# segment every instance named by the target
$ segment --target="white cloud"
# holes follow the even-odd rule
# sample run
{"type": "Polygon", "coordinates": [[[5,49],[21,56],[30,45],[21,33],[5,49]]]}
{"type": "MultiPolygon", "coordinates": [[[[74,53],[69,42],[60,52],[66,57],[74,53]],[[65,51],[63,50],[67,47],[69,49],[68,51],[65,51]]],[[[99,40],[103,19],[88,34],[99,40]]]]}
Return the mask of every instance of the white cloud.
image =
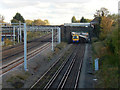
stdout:
{"type": "Polygon", "coordinates": [[[66,22],[67,23],[71,22],[71,19],[73,15],[78,19],[81,19],[82,15],[83,16],[86,18],[93,18],[93,16],[96,10],[100,9],[102,7],[108,8],[108,10],[112,13],[117,13],[118,11],[118,0],[68,0],[64,1],[52,0],[52,2],[50,2],[47,0],[29,0],[11,0],[1,0],[0,3],[0,15],[1,13],[4,17],[5,15],[5,21],[10,22],[10,21],[15,14],[17,12],[21,13],[22,16],[26,19],[32,19],[30,20],[41,18],[39,19],[45,20],[43,19],[47,19],[49,20],[51,24],[62,24],[66,22]]]}

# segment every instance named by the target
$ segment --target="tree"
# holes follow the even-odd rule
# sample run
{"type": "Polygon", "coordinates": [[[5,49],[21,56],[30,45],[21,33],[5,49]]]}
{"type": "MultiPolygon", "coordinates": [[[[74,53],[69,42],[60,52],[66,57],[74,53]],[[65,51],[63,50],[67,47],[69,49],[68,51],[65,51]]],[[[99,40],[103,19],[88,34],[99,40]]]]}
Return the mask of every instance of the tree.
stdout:
{"type": "Polygon", "coordinates": [[[48,20],[44,20],[44,21],[46,25],[50,25],[49,21],[48,20]]]}
{"type": "Polygon", "coordinates": [[[80,21],[80,23],[86,23],[87,21],[83,16],[80,21]]]}
{"type": "Polygon", "coordinates": [[[117,25],[118,23],[118,14],[110,14],[107,16],[113,20],[113,26],[117,25]]]}
{"type": "Polygon", "coordinates": [[[32,20],[26,20],[25,23],[26,21],[26,25],[28,25],[32,26],[33,22],[32,20]]]}
{"type": "Polygon", "coordinates": [[[73,16],[71,21],[72,23],[76,23],[76,19],[75,16],[73,16]]]}
{"type": "Polygon", "coordinates": [[[101,28],[100,32],[101,31],[100,35],[100,39],[103,40],[104,40],[109,32],[110,32],[113,22],[110,18],[103,16],[101,20],[100,26],[101,28]]]}
{"type": "MultiPolygon", "coordinates": [[[[96,10],[95,14],[94,14],[95,19],[98,21],[98,24],[97,25],[96,24],[94,29],[95,34],[98,38],[104,39],[106,37],[106,34],[104,34],[104,32],[103,32],[104,30],[103,29],[105,29],[105,26],[104,23],[106,23],[106,26],[108,24],[107,21],[105,21],[105,19],[108,20],[107,16],[108,18],[109,12],[108,9],[104,8],[103,6],[100,10],[96,10]],[[105,21],[105,22],[104,21],[105,21]]],[[[106,32],[106,31],[105,32],[106,32]]]]}
{"type": "Polygon", "coordinates": [[[46,23],[40,19],[36,19],[38,20],[34,20],[33,24],[34,22],[34,25],[45,25],[46,23]]]}
{"type": "Polygon", "coordinates": [[[107,17],[109,13],[108,9],[103,7],[99,10],[96,10],[96,14],[95,12],[94,17],[98,17],[105,16],[107,17]]]}
{"type": "Polygon", "coordinates": [[[11,23],[19,23],[20,20],[22,22],[20,23],[25,23],[25,18],[24,20],[23,15],[22,17],[20,13],[16,13],[16,14],[11,21],[11,23]]]}
{"type": "Polygon", "coordinates": [[[92,21],[91,19],[86,19],[86,20],[88,23],[92,21]]]}
{"type": "Polygon", "coordinates": [[[80,23],[80,20],[76,20],[76,23],[80,23]]]}

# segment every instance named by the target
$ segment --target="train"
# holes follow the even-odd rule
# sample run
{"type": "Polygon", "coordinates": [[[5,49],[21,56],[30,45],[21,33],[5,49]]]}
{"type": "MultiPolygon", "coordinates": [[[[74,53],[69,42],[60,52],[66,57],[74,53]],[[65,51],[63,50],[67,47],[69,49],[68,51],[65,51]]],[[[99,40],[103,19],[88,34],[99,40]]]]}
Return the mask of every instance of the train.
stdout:
{"type": "Polygon", "coordinates": [[[73,43],[77,42],[78,44],[79,40],[79,35],[75,34],[74,35],[73,33],[72,38],[73,43]]]}
{"type": "Polygon", "coordinates": [[[71,39],[73,43],[88,43],[90,41],[89,38],[88,33],[83,33],[79,35],[79,34],[74,33],[70,36],[72,36],[72,39],[71,39]]]}

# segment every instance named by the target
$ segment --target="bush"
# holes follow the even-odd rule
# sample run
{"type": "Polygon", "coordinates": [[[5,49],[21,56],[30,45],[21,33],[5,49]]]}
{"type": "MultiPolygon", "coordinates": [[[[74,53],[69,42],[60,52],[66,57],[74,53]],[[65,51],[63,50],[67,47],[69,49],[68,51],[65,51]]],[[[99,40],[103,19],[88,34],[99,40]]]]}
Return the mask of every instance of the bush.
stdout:
{"type": "Polygon", "coordinates": [[[118,47],[118,29],[115,29],[111,32],[113,33],[108,34],[106,41],[106,44],[111,52],[112,53],[116,55],[118,55],[118,51],[119,53],[118,49],[119,45],[118,47]]]}
{"type": "Polygon", "coordinates": [[[96,37],[94,37],[90,40],[92,40],[92,43],[97,42],[99,39],[96,37]]]}
{"type": "Polygon", "coordinates": [[[7,38],[5,41],[5,44],[6,46],[13,45],[13,41],[12,41],[7,38]]]}
{"type": "Polygon", "coordinates": [[[103,42],[99,41],[100,42],[96,42],[92,44],[94,57],[97,58],[99,58],[105,55],[107,50],[108,49],[104,46],[103,42]]]}

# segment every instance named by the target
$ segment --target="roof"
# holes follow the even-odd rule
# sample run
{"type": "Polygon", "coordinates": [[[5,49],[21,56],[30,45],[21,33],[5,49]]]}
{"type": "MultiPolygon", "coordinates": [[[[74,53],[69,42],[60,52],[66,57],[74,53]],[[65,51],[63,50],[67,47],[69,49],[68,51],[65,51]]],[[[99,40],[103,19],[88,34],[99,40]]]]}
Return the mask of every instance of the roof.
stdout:
{"type": "Polygon", "coordinates": [[[64,26],[82,26],[87,27],[85,26],[90,26],[90,23],[64,23],[64,26]]]}
{"type": "Polygon", "coordinates": [[[99,22],[99,17],[96,17],[89,23],[94,24],[98,24],[99,22]]]}

